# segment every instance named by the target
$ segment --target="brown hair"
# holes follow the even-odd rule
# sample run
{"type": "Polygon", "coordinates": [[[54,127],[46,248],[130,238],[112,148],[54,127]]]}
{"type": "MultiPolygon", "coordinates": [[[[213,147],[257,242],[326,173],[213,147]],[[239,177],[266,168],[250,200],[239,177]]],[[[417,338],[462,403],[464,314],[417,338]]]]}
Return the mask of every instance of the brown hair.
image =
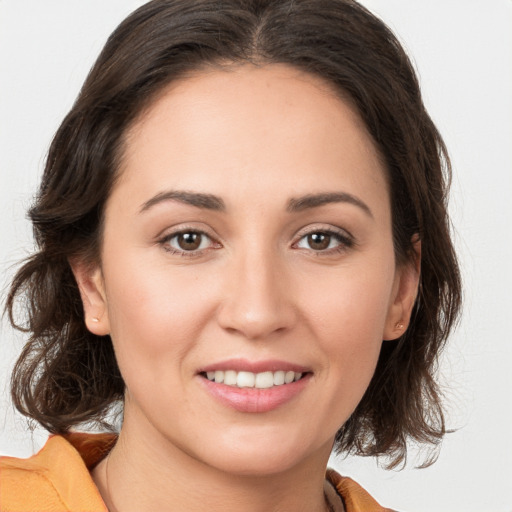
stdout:
{"type": "Polygon", "coordinates": [[[460,276],[450,236],[446,197],[451,171],[445,145],[423,105],[415,72],[401,46],[387,26],[354,0],[152,0],[133,13],[112,34],[86,80],[74,106],[63,121],[52,142],[37,199],[30,212],[38,249],[16,273],[6,305],[12,324],[31,335],[15,367],[12,379],[12,395],[17,409],[53,432],[64,433],[81,422],[103,421],[110,406],[123,398],[124,388],[109,336],[98,338],[85,328],[81,298],[68,261],[74,257],[93,263],[98,261],[104,204],[113,186],[127,128],[170,82],[208,65],[283,63],[323,78],[354,103],[384,159],[390,181],[394,244],[398,265],[413,257],[412,239],[419,236],[422,243],[420,291],[407,332],[397,340],[384,342],[375,374],[358,408],[337,434],[335,447],[339,452],[390,456],[391,466],[405,459],[408,440],[437,445],[446,431],[435,372],[438,356],[458,315],[461,298],[460,276]],[[22,327],[15,319],[16,304],[20,299],[25,321],[22,327]]]}

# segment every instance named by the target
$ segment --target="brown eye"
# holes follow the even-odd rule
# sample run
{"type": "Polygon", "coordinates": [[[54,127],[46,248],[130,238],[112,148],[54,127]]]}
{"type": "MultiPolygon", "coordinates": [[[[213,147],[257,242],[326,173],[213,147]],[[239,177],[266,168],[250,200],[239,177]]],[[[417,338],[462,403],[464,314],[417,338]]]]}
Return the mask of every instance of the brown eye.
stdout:
{"type": "Polygon", "coordinates": [[[199,233],[193,232],[189,232],[185,233],[178,234],[176,238],[179,248],[185,251],[191,251],[196,250],[200,247],[203,235],[199,233]]]}
{"type": "Polygon", "coordinates": [[[328,230],[321,231],[313,231],[302,236],[295,246],[300,249],[304,249],[318,253],[332,254],[334,252],[340,252],[354,246],[354,242],[350,235],[328,230]]]}
{"type": "Polygon", "coordinates": [[[323,250],[328,249],[330,245],[332,236],[330,234],[318,232],[319,233],[312,233],[307,236],[307,241],[310,248],[316,250],[323,250]]]}
{"type": "Polygon", "coordinates": [[[162,242],[166,246],[168,247],[171,252],[180,253],[195,253],[199,254],[202,250],[210,247],[213,243],[209,236],[202,232],[198,231],[183,231],[166,237],[162,242]]]}

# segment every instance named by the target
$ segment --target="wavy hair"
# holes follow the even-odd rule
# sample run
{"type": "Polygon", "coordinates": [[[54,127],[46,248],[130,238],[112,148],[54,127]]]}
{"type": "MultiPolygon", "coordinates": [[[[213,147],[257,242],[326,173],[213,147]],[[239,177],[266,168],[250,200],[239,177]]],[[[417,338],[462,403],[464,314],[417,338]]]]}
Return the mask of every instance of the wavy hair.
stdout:
{"type": "Polygon", "coordinates": [[[172,81],[209,66],[285,64],[319,77],[355,105],[383,159],[390,184],[394,246],[398,265],[413,258],[412,240],[419,237],[422,243],[420,289],[407,332],[397,340],[384,342],[374,377],[357,409],[336,435],[335,447],[338,452],[389,457],[391,467],[405,460],[408,439],[436,447],[446,431],[436,370],[439,355],[458,316],[461,300],[461,281],[447,214],[447,195],[450,179],[450,164],[445,145],[422,102],[419,84],[410,60],[389,27],[354,0],[152,0],[131,14],[112,34],[90,72],[73,107],[60,126],[51,144],[41,185],[30,213],[38,251],[26,260],[15,276],[5,305],[12,324],[30,335],[12,375],[12,396],[17,409],[53,433],[64,433],[84,422],[98,421],[107,426],[106,413],[113,404],[123,399],[124,385],[109,336],[98,338],[85,328],[81,298],[68,261],[79,258],[92,264],[99,261],[104,207],[116,178],[127,129],[172,81]]]}

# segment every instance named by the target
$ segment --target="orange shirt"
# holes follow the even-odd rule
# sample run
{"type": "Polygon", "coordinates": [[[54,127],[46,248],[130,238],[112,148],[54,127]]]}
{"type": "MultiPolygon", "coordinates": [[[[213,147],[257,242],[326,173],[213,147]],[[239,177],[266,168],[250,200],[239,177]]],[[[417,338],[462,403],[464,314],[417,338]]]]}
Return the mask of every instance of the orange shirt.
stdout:
{"type": "MultiPolygon", "coordinates": [[[[115,444],[116,436],[109,434],[84,434],[74,433],[65,438],[61,436],[52,436],[37,454],[27,459],[8,457],[0,457],[0,512],[109,512],[90,475],[90,469],[96,465],[115,444]]],[[[361,487],[350,478],[342,477],[332,470],[327,469],[327,477],[337,490],[344,502],[347,512],[391,512],[381,506],[361,487]]]]}

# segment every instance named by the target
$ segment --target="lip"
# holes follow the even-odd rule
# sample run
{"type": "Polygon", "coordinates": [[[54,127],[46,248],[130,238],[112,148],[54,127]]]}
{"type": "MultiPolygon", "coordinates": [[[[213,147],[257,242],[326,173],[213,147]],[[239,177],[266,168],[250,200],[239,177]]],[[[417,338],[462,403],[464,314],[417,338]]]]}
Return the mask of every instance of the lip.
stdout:
{"type": "Polygon", "coordinates": [[[204,373],[217,370],[222,371],[233,370],[238,372],[243,371],[258,373],[269,371],[293,371],[299,373],[306,373],[311,372],[311,369],[303,366],[280,360],[273,360],[251,361],[240,358],[235,358],[233,359],[225,360],[200,368],[197,373],[204,373]]]}
{"type": "Polygon", "coordinates": [[[244,359],[231,359],[206,366],[198,371],[197,376],[207,393],[223,405],[240,412],[247,413],[262,413],[269,412],[283,406],[297,397],[308,385],[312,376],[311,371],[305,367],[284,361],[272,360],[252,362],[244,359]],[[292,371],[305,374],[300,380],[291,383],[264,389],[252,388],[240,388],[210,381],[201,374],[216,370],[227,371],[225,370],[246,371],[254,373],[269,371],[292,371]]]}

